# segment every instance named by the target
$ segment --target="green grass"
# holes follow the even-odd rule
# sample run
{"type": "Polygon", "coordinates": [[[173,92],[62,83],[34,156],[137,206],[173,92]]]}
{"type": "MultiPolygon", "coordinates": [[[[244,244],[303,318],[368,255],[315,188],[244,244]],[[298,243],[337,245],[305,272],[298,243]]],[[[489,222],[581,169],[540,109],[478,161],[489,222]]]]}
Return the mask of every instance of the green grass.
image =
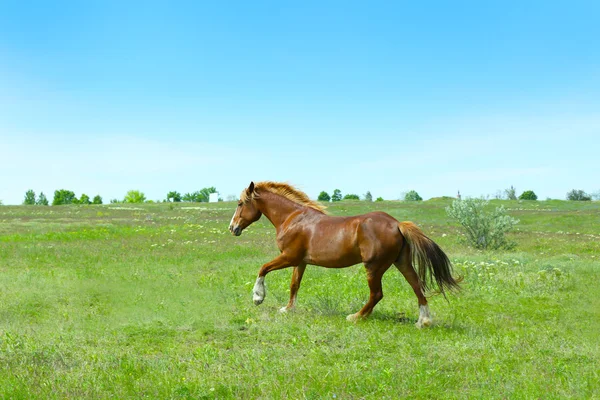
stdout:
{"type": "Polygon", "coordinates": [[[444,215],[449,199],[414,203],[394,202],[372,203],[346,201],[330,206],[332,215],[350,215],[381,208],[401,220],[413,220],[448,253],[458,272],[465,276],[462,292],[446,301],[439,296],[429,299],[435,326],[420,331],[413,326],[419,314],[413,291],[395,269],[384,275],[384,297],[368,320],[351,325],[344,316],[358,310],[369,296],[362,266],[335,271],[309,265],[303,281],[297,311],[283,316],[276,310],[287,302],[291,270],[277,271],[267,276],[267,296],[263,305],[254,307],[250,294],[259,267],[278,254],[273,227],[263,218],[236,239],[226,231],[235,203],[221,203],[198,206],[155,204],[127,207],[123,205],[42,207],[0,206],[0,398],[196,398],[494,398],[600,398],[600,284],[600,206],[597,202],[527,201],[491,201],[490,208],[502,204],[522,222],[511,236],[519,245],[512,251],[478,252],[459,241],[459,228],[444,215]]]}

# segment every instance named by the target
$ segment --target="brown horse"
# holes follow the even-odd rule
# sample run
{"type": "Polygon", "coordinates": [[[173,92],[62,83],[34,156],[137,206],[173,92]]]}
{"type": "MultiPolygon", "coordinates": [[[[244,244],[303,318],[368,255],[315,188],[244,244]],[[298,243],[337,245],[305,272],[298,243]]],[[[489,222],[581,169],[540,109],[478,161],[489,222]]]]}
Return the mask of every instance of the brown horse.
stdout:
{"type": "Polygon", "coordinates": [[[297,293],[307,264],[331,268],[344,268],[363,262],[367,271],[367,278],[371,297],[361,310],[346,317],[350,322],[368,316],[383,296],[381,277],[393,263],[398,268],[411,286],[418,299],[420,314],[416,326],[420,327],[432,325],[425,293],[436,284],[440,293],[445,294],[445,289],[458,289],[460,280],[452,277],[452,265],[445,253],[412,222],[400,222],[384,212],[374,212],[352,217],[327,216],[322,205],[309,199],[306,194],[287,184],[274,182],[259,182],[242,191],[238,205],[228,229],[238,237],[244,229],[264,215],[271,221],[277,232],[276,240],[281,253],[278,257],[263,265],[259,272],[253,291],[253,301],[257,305],[262,303],[266,294],[264,282],[265,276],[272,271],[293,266],[289,303],[279,311],[285,312],[295,308],[297,293]],[[415,262],[419,266],[416,272],[413,266],[415,262]]]}

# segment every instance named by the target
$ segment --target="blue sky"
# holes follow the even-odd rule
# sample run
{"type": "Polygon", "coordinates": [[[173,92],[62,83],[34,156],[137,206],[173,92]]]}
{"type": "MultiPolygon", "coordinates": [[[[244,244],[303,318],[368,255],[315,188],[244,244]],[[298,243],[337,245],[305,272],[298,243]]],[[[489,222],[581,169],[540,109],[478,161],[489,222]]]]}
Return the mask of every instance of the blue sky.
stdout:
{"type": "Polygon", "coordinates": [[[425,198],[461,193],[467,196],[491,195],[514,184],[518,193],[533,189],[540,198],[564,198],[569,189],[600,190],[598,155],[600,147],[600,3],[594,1],[460,2],[363,2],[355,1],[283,2],[279,1],[225,2],[2,1],[0,5],[0,197],[4,204],[21,204],[26,190],[43,191],[50,199],[57,188],[109,199],[123,197],[128,189],[142,190],[150,200],[164,199],[168,191],[190,192],[215,185],[223,197],[238,193],[252,180],[278,180],[292,182],[315,198],[321,190],[372,195],[394,200],[413,188],[425,198]]]}

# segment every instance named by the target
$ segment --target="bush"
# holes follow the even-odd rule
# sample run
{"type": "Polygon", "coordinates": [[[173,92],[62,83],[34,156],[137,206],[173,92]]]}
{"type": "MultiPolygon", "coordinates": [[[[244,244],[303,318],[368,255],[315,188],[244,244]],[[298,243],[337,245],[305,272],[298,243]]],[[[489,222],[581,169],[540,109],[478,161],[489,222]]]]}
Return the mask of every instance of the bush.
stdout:
{"type": "Polygon", "coordinates": [[[318,199],[319,201],[328,202],[331,200],[331,197],[327,192],[323,191],[319,194],[318,199]]]}
{"type": "Polygon", "coordinates": [[[358,195],[354,194],[348,194],[343,197],[344,200],[358,200],[360,199],[358,195]]]}
{"type": "Polygon", "coordinates": [[[103,204],[103,201],[101,196],[100,195],[96,195],[93,199],[92,203],[96,205],[100,205],[103,204]]]}
{"type": "Polygon", "coordinates": [[[49,204],[49,202],[46,197],[44,193],[42,192],[41,192],[36,203],[38,205],[48,206],[49,204]]]}
{"type": "Polygon", "coordinates": [[[422,198],[416,191],[412,190],[408,192],[407,192],[404,198],[405,201],[420,201],[424,200],[422,198]]]}
{"type": "Polygon", "coordinates": [[[591,196],[582,190],[576,190],[574,189],[567,193],[567,200],[576,201],[591,201],[591,196]]]}
{"type": "Polygon", "coordinates": [[[529,190],[524,192],[519,196],[519,200],[537,200],[538,197],[537,196],[533,191],[529,190]]]}
{"type": "Polygon", "coordinates": [[[335,189],[331,198],[332,203],[333,202],[340,201],[342,200],[342,194],[340,190],[339,189],[335,189]]]}
{"type": "Polygon", "coordinates": [[[170,191],[167,195],[167,201],[180,202],[182,201],[182,197],[180,193],[176,191],[170,191]]]}
{"type": "Polygon", "coordinates": [[[447,215],[458,221],[463,228],[467,242],[474,247],[478,249],[496,249],[503,248],[508,249],[515,246],[515,242],[510,242],[505,238],[505,234],[510,230],[520,221],[507,215],[503,206],[496,208],[494,212],[488,213],[483,210],[489,202],[481,198],[475,199],[455,200],[452,205],[446,208],[447,215]]]}
{"type": "Polygon", "coordinates": [[[507,199],[510,200],[517,200],[516,193],[516,189],[511,185],[512,186],[508,189],[505,189],[505,194],[507,199]]]}
{"type": "Polygon", "coordinates": [[[376,202],[380,202],[385,200],[381,197],[378,197],[376,200],[376,202]]]}
{"type": "Polygon", "coordinates": [[[374,201],[373,200],[373,199],[372,195],[370,191],[367,191],[367,192],[364,196],[365,201],[370,202],[374,201]]]}
{"type": "Polygon", "coordinates": [[[71,204],[76,202],[76,198],[74,192],[73,192],[69,190],[62,189],[60,190],[56,190],[54,193],[54,198],[52,203],[53,207],[55,205],[62,205],[71,204]]]}
{"type": "Polygon", "coordinates": [[[137,190],[131,190],[129,191],[128,191],[123,201],[125,203],[144,203],[146,199],[145,195],[144,193],[137,190]]]}
{"type": "Polygon", "coordinates": [[[24,202],[23,200],[23,205],[35,205],[36,203],[36,196],[34,191],[30,189],[26,192],[24,202]]]}

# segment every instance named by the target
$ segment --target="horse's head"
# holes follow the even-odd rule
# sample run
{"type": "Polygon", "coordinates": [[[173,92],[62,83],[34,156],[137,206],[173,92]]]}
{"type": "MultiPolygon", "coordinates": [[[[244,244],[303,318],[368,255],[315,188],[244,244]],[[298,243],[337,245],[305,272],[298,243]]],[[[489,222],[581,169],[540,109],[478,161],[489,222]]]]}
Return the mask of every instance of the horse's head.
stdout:
{"type": "Polygon", "coordinates": [[[253,182],[251,182],[248,188],[244,189],[241,194],[240,199],[229,226],[229,230],[236,236],[241,235],[242,231],[251,224],[259,219],[262,214],[256,206],[254,196],[255,187],[253,182]]]}

